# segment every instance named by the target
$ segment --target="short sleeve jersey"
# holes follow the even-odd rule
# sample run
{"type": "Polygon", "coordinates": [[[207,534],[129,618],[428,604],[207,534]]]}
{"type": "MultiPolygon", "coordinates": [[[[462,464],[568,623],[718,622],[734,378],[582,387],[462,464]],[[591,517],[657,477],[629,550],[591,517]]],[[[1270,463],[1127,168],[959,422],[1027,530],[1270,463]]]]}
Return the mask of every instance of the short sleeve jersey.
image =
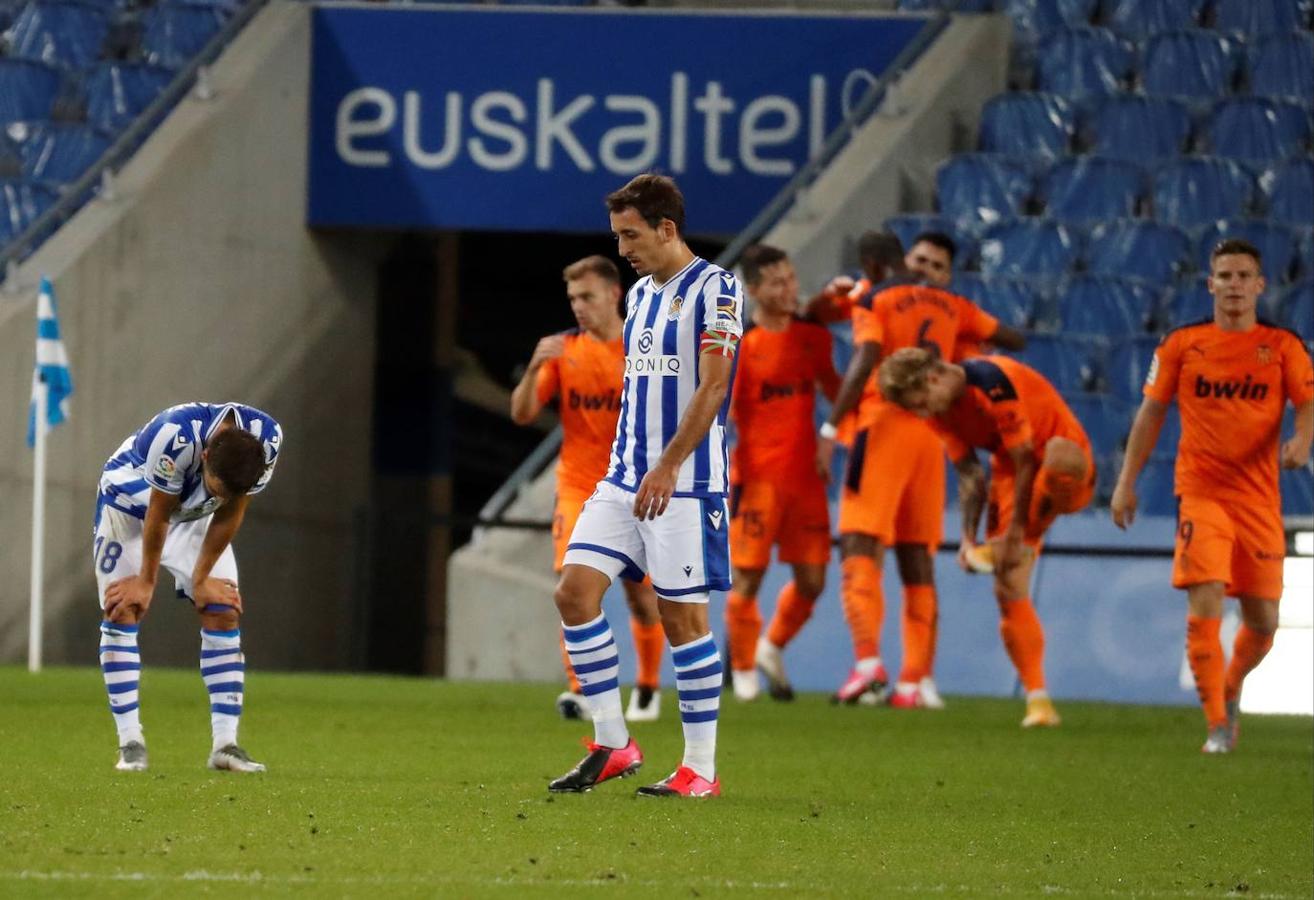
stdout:
{"type": "Polygon", "coordinates": [[[1245,332],[1227,332],[1208,320],[1169,331],[1157,349],[1147,375],[1144,394],[1162,403],[1177,401],[1183,425],[1175,469],[1175,492],[1208,496],[1268,505],[1279,503],[1277,455],[1282,415],[1287,401],[1299,406],[1314,398],[1314,373],[1309,352],[1296,333],[1261,321],[1245,332]]]}
{"type": "Polygon", "coordinates": [[[563,435],[557,471],[558,487],[590,493],[605,474],[620,409],[622,380],[624,373],[624,350],[622,340],[602,341],[578,328],[565,333],[563,354],[544,363],[538,373],[536,384],[537,399],[543,405],[557,400],[563,435]]]}

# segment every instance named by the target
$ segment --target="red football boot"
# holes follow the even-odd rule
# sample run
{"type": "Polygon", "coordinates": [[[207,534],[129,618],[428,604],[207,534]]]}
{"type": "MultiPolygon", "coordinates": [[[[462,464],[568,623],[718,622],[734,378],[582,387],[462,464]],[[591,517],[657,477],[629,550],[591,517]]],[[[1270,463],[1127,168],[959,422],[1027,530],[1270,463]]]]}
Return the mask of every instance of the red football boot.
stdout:
{"type": "Polygon", "coordinates": [[[587,792],[600,783],[613,778],[623,778],[632,775],[641,767],[643,760],[642,751],[632,737],[625,747],[618,749],[606,747],[586,740],[585,745],[589,751],[585,758],[571,771],[549,783],[548,789],[552,792],[587,792]]]}
{"type": "Polygon", "coordinates": [[[680,766],[675,772],[658,783],[641,787],[636,792],[638,796],[657,797],[673,796],[694,797],[720,797],[720,778],[710,782],[698,775],[690,767],[680,766]]]}
{"type": "Polygon", "coordinates": [[[852,669],[847,679],[831,698],[833,703],[855,704],[866,695],[871,695],[864,703],[883,703],[889,682],[888,675],[882,663],[871,674],[862,674],[857,668],[852,669]]]}

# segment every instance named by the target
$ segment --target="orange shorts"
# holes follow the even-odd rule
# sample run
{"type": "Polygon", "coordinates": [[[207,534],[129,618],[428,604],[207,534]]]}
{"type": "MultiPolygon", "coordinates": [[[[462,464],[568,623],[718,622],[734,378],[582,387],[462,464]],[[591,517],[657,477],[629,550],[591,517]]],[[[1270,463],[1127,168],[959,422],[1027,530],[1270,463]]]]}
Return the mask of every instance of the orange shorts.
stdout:
{"type": "Polygon", "coordinates": [[[1213,581],[1223,581],[1228,596],[1247,596],[1277,601],[1282,595],[1286,539],[1279,506],[1214,499],[1191,495],[1178,497],[1178,524],[1175,542],[1172,585],[1178,589],[1213,581]]]}
{"type": "Polygon", "coordinates": [[[779,546],[779,560],[784,563],[825,565],[831,556],[831,537],[828,504],[824,484],[817,478],[798,485],[785,485],[762,481],[732,487],[730,498],[730,548],[732,565],[737,568],[764,569],[770,564],[772,544],[779,546]]]}
{"type": "MultiPolygon", "coordinates": [[[[1037,471],[1032,490],[1025,543],[1037,548],[1044,534],[1057,515],[1077,512],[1086,507],[1093,498],[1097,475],[1097,471],[1089,448],[1084,448],[1087,470],[1085,478],[1078,478],[1066,473],[1056,472],[1043,465],[1037,471]]],[[[992,539],[1001,538],[1013,521],[1016,481],[1011,471],[1002,471],[997,459],[992,462],[992,470],[987,518],[987,538],[992,539]]]]}
{"type": "Polygon", "coordinates": [[[944,452],[941,440],[928,423],[893,404],[881,404],[870,425],[858,431],[851,446],[839,510],[839,533],[857,533],[875,537],[884,547],[902,543],[923,544],[933,549],[941,543],[946,492],[944,452]]]}
{"type": "Polygon", "coordinates": [[[554,571],[560,572],[568,543],[584,504],[593,493],[593,489],[586,490],[558,485],[555,501],[552,523],[552,534],[554,550],[554,571]]]}

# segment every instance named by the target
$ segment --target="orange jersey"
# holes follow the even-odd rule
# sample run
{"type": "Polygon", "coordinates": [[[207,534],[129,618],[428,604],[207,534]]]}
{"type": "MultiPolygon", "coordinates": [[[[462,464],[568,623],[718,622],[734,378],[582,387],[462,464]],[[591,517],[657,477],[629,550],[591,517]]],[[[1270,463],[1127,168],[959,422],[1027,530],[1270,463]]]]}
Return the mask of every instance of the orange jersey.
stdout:
{"type": "MultiPolygon", "coordinates": [[[[868,342],[879,344],[882,358],[904,347],[922,347],[935,350],[941,358],[950,359],[961,341],[983,341],[994,335],[999,321],[964,298],[904,276],[874,286],[859,299],[853,310],[853,338],[855,347],[868,342]]],[[[873,371],[859,405],[859,423],[863,427],[873,421],[876,405],[884,402],[877,384],[877,372],[873,371]]]]}
{"type": "Polygon", "coordinates": [[[1183,425],[1175,469],[1175,492],[1270,505],[1278,502],[1277,449],[1285,402],[1299,406],[1314,398],[1314,374],[1309,353],[1295,333],[1262,322],[1244,332],[1227,332],[1208,320],[1169,331],[1157,349],[1146,380],[1144,394],[1165,404],[1177,399],[1183,425]]]}
{"type": "Polygon", "coordinates": [[[1038,466],[1042,463],[1045,446],[1052,437],[1066,437],[1089,451],[1090,442],[1080,423],[1054,387],[1037,371],[1014,359],[1004,356],[984,356],[963,361],[961,365],[967,375],[964,392],[946,413],[929,420],[941,435],[952,461],[961,461],[976,447],[991,451],[998,465],[1011,468],[1006,451],[1030,444],[1038,466]]]}
{"type": "Polygon", "coordinates": [[[536,389],[538,399],[543,405],[558,399],[563,436],[557,472],[558,486],[591,492],[606,473],[620,409],[624,364],[624,350],[621,338],[605,343],[580,329],[565,333],[565,345],[562,355],[543,364],[537,376],[536,389]]]}
{"type": "Polygon", "coordinates": [[[820,477],[815,472],[816,443],[815,396],[817,383],[833,396],[840,382],[832,362],[832,339],[826,327],[794,318],[784,331],[774,332],[761,327],[750,328],[741,341],[731,408],[737,436],[733,459],[732,482],[749,483],[766,480],[779,484],[820,477]]]}

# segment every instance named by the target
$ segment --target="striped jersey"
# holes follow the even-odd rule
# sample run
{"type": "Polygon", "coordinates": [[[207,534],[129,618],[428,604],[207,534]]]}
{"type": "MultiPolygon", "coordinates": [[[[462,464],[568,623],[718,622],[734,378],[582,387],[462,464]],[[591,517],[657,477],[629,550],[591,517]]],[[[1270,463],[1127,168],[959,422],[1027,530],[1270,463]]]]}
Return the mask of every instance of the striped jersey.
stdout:
{"type": "MultiPolygon", "coordinates": [[[[697,256],[685,268],[661,285],[656,285],[651,275],[641,278],[627,293],[624,331],[625,365],[620,412],[606,480],[628,491],[635,491],[648,471],[672,439],[699,383],[698,368],[701,343],[705,333],[720,332],[737,339],[742,336],[743,294],[735,275],[697,256]]],[[[675,496],[720,496],[728,492],[728,460],[725,427],[730,396],[730,392],[707,433],[684,462],[678,475],[675,496]]]]}
{"type": "Polygon", "coordinates": [[[234,403],[215,404],[198,402],[174,406],[158,414],[133,435],[127,438],[105,465],[99,485],[98,508],[108,505],[140,519],[145,518],[152,488],[181,497],[181,504],[171,517],[172,522],[191,521],[213,513],[223,502],[206,491],[203,478],[201,450],[222,421],[231,414],[235,424],[261,440],[267,461],[264,473],[248,494],[254,495],[263,490],[271,478],[281,445],[282,433],[280,425],[266,413],[245,405],[234,403]]]}

